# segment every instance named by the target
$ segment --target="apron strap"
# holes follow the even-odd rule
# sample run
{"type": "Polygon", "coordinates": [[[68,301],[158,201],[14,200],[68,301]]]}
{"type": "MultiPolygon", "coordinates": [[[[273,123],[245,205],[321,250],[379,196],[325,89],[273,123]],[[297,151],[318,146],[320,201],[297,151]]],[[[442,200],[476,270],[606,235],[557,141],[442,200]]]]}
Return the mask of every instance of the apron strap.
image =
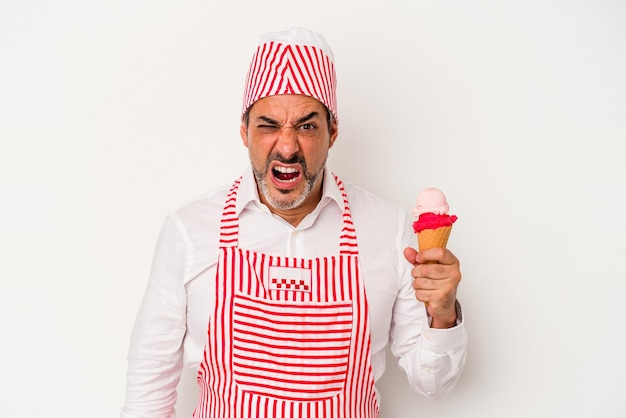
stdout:
{"type": "MultiPolygon", "coordinates": [[[[221,248],[228,247],[238,247],[238,229],[239,225],[236,210],[236,205],[238,189],[242,178],[241,177],[234,182],[229,191],[222,214],[220,228],[220,238],[219,245],[221,248]]],[[[343,225],[340,237],[340,254],[345,255],[358,255],[358,248],[355,228],[354,227],[346,193],[342,181],[333,173],[337,185],[342,195],[344,205],[343,212],[343,225]]]]}
{"type": "Polygon", "coordinates": [[[358,255],[358,250],[356,233],[352,219],[348,201],[343,182],[333,173],[337,185],[341,192],[344,204],[343,217],[343,225],[340,238],[340,254],[345,255],[358,255]]]}
{"type": "Polygon", "coordinates": [[[222,214],[220,228],[220,239],[219,244],[220,248],[229,247],[237,247],[238,241],[238,218],[236,212],[236,204],[238,187],[241,181],[241,177],[234,182],[229,191],[222,214]]]}

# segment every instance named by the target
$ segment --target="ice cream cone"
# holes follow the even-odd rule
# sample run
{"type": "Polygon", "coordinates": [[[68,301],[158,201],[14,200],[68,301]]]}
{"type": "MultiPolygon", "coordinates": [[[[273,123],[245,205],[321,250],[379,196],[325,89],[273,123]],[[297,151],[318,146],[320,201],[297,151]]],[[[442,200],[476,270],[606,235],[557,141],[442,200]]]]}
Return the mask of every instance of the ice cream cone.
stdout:
{"type": "Polygon", "coordinates": [[[417,233],[419,252],[430,248],[440,247],[445,248],[449,237],[451,232],[452,226],[447,226],[434,229],[425,229],[417,233]]]}
{"type": "MultiPolygon", "coordinates": [[[[434,188],[428,188],[423,190],[419,193],[416,201],[416,205],[412,212],[413,215],[416,219],[412,226],[417,235],[418,245],[419,252],[433,248],[446,248],[447,242],[450,235],[453,223],[457,220],[457,215],[449,215],[449,206],[445,195],[441,190],[434,188]]],[[[425,264],[437,263],[437,261],[426,261],[425,264]]],[[[429,301],[424,301],[424,306],[429,307],[429,301]]]]}

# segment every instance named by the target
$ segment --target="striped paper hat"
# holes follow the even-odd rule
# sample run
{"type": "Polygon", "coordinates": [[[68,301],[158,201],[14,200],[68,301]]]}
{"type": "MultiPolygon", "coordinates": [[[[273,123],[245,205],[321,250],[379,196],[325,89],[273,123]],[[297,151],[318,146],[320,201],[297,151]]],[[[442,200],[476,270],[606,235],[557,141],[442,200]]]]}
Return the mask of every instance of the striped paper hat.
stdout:
{"type": "Polygon", "coordinates": [[[327,107],[337,121],[336,92],[336,76],[334,66],[334,57],[331,49],[322,35],[303,28],[290,28],[279,32],[270,33],[262,36],[261,41],[252,59],[246,81],[244,94],[242,115],[259,99],[270,96],[288,94],[300,94],[315,98],[327,107]]]}

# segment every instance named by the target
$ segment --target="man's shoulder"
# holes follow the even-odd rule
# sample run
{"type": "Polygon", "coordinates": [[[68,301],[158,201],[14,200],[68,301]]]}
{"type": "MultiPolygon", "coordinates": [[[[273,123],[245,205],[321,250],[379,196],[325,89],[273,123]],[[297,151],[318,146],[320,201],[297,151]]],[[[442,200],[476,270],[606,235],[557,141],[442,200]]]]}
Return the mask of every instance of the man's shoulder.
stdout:
{"type": "Polygon", "coordinates": [[[218,220],[224,206],[230,186],[225,184],[190,199],[184,202],[170,212],[169,216],[177,218],[184,223],[190,220],[194,220],[198,218],[210,219],[216,215],[218,220]]]}
{"type": "Polygon", "coordinates": [[[408,221],[408,215],[406,210],[398,204],[364,188],[349,182],[344,182],[344,187],[347,195],[351,213],[357,229],[362,233],[369,231],[373,236],[385,234],[395,237],[405,229],[408,221]]]}
{"type": "Polygon", "coordinates": [[[375,211],[379,213],[393,213],[398,216],[404,216],[405,212],[403,208],[400,205],[362,187],[347,181],[343,184],[353,213],[356,209],[362,210],[366,212],[375,211]]]}
{"type": "Polygon", "coordinates": [[[410,220],[408,213],[402,206],[362,187],[346,182],[344,185],[348,199],[350,209],[359,241],[359,248],[364,258],[377,259],[382,259],[386,257],[393,262],[398,259],[404,244],[405,236],[410,236],[409,226],[410,220]]]}

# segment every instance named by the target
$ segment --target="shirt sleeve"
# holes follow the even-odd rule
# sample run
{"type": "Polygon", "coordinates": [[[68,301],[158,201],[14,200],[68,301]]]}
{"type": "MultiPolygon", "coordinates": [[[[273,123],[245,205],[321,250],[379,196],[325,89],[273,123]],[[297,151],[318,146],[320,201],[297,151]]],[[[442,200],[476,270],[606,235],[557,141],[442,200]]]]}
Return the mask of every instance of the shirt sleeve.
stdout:
{"type": "Polygon", "coordinates": [[[184,286],[185,275],[189,268],[191,255],[190,244],[183,225],[173,213],[166,219],[159,236],[153,260],[150,277],[136,320],[131,337],[128,359],[126,398],[120,414],[120,418],[175,418],[176,389],[182,369],[183,343],[186,327],[186,294],[184,286]]]}
{"type": "MultiPolygon", "coordinates": [[[[439,399],[444,397],[452,390],[459,378],[465,363],[467,341],[467,337],[460,305],[457,301],[457,325],[449,329],[431,329],[424,305],[415,298],[414,291],[412,287],[411,264],[400,254],[399,268],[401,284],[393,311],[393,322],[391,332],[391,350],[408,377],[411,388],[415,391],[433,399],[439,399]]],[[[403,228],[401,250],[409,246],[416,247],[415,235],[407,218],[403,228]]]]}

